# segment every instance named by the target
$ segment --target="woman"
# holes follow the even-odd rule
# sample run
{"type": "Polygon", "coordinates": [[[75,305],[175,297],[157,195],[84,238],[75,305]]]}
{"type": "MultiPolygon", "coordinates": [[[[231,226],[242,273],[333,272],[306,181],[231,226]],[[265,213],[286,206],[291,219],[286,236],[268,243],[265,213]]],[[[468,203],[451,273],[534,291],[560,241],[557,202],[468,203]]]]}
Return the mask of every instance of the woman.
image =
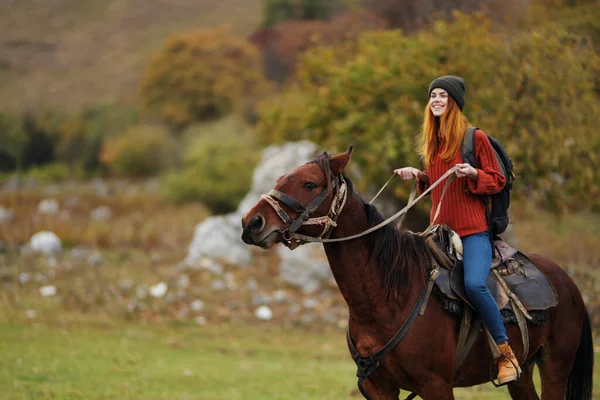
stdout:
{"type": "MultiPolygon", "coordinates": [[[[498,307],[487,287],[486,282],[492,259],[492,251],[485,209],[480,196],[498,193],[505,186],[505,179],[500,170],[491,145],[485,133],[477,129],[474,135],[475,155],[481,167],[477,169],[462,161],[462,147],[464,135],[470,124],[462,112],[465,102],[465,80],[456,76],[444,76],[433,80],[429,87],[429,101],[425,109],[419,152],[426,167],[426,172],[412,167],[399,168],[393,171],[405,180],[418,178],[420,192],[427,189],[429,182],[434,182],[455,165],[459,167],[456,173],[457,179],[448,187],[440,213],[436,222],[450,226],[462,238],[465,287],[469,298],[496,342],[502,355],[498,360],[498,382],[503,384],[517,379],[518,362],[508,343],[507,335],[498,307]]],[[[435,209],[439,204],[443,185],[439,185],[431,191],[433,207],[429,218],[435,216],[435,209]]]]}

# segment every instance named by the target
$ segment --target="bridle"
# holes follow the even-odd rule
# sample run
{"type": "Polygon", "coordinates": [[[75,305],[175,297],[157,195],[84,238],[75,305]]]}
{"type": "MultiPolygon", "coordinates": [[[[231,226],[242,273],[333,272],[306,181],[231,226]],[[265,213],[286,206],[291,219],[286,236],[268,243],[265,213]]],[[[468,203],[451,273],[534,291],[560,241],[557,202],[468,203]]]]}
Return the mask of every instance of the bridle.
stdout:
{"type": "MultiPolygon", "coordinates": [[[[311,213],[317,209],[329,195],[329,190],[325,187],[306,207],[290,196],[277,190],[273,189],[266,194],[261,196],[275,211],[278,216],[287,226],[282,233],[283,240],[290,245],[294,241],[298,244],[304,244],[314,242],[324,243],[339,242],[353,239],[364,236],[383,227],[404,214],[445,179],[446,181],[435,214],[428,228],[419,235],[425,236],[433,227],[440,213],[443,198],[450,184],[456,177],[455,172],[459,169],[455,166],[450,169],[436,181],[430,185],[428,189],[416,197],[416,184],[411,193],[407,205],[402,209],[382,222],[364,231],[350,236],[330,239],[330,234],[337,225],[336,221],[344,207],[348,196],[346,180],[342,174],[333,177],[330,185],[335,193],[328,214],[320,217],[310,217],[311,213]],[[302,235],[295,232],[305,225],[323,225],[324,229],[318,237],[302,235]],[[281,206],[279,201],[300,215],[296,219],[292,219],[281,206]]],[[[371,201],[371,204],[396,174],[394,174],[371,201]]]]}
{"type": "Polygon", "coordinates": [[[306,207],[290,196],[277,190],[273,189],[266,194],[261,196],[275,211],[278,216],[287,226],[282,233],[283,240],[290,244],[294,239],[300,242],[306,242],[304,235],[297,235],[296,232],[300,227],[308,225],[319,225],[323,226],[323,230],[319,236],[312,239],[317,239],[328,238],[332,231],[337,225],[336,221],[346,202],[347,196],[347,184],[342,174],[332,177],[331,188],[335,192],[328,214],[320,217],[310,217],[311,213],[318,209],[325,200],[330,194],[328,188],[324,188],[306,207]],[[293,220],[280,205],[278,201],[299,214],[297,218],[293,220]]]}

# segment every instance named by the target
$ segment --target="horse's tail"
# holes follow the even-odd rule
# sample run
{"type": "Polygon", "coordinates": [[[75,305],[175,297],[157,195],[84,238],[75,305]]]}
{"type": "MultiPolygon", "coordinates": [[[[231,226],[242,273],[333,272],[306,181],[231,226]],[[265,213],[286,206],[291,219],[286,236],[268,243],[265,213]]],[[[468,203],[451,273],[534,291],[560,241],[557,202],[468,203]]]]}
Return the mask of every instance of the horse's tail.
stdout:
{"type": "Polygon", "coordinates": [[[588,314],[586,309],[580,341],[573,368],[568,378],[566,400],[588,400],[592,399],[592,385],[593,375],[594,353],[591,326],[588,314]]]}

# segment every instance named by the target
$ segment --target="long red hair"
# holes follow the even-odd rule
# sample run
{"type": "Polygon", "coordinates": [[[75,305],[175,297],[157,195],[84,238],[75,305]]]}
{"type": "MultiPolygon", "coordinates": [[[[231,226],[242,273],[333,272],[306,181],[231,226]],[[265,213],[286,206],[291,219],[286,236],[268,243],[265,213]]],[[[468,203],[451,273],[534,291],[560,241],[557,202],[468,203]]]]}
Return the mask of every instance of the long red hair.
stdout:
{"type": "Polygon", "coordinates": [[[445,144],[439,157],[446,163],[452,162],[462,145],[465,133],[470,124],[468,120],[462,113],[455,101],[449,96],[446,110],[441,117],[434,116],[430,108],[429,101],[426,106],[424,113],[424,120],[420,136],[420,144],[418,151],[426,167],[433,163],[433,159],[438,151],[439,143],[438,135],[445,137],[445,144]]]}

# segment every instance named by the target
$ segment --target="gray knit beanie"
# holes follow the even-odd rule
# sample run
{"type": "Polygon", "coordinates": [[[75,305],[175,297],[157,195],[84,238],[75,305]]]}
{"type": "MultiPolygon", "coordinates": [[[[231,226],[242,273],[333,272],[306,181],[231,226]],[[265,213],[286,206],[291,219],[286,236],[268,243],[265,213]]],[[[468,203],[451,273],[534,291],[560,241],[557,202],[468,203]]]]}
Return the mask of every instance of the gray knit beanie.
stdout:
{"type": "Polygon", "coordinates": [[[428,95],[430,96],[433,89],[438,88],[444,89],[453,99],[456,102],[462,112],[462,110],[465,104],[465,95],[466,89],[465,80],[461,77],[450,75],[446,75],[438,78],[432,81],[429,87],[428,95]]]}

